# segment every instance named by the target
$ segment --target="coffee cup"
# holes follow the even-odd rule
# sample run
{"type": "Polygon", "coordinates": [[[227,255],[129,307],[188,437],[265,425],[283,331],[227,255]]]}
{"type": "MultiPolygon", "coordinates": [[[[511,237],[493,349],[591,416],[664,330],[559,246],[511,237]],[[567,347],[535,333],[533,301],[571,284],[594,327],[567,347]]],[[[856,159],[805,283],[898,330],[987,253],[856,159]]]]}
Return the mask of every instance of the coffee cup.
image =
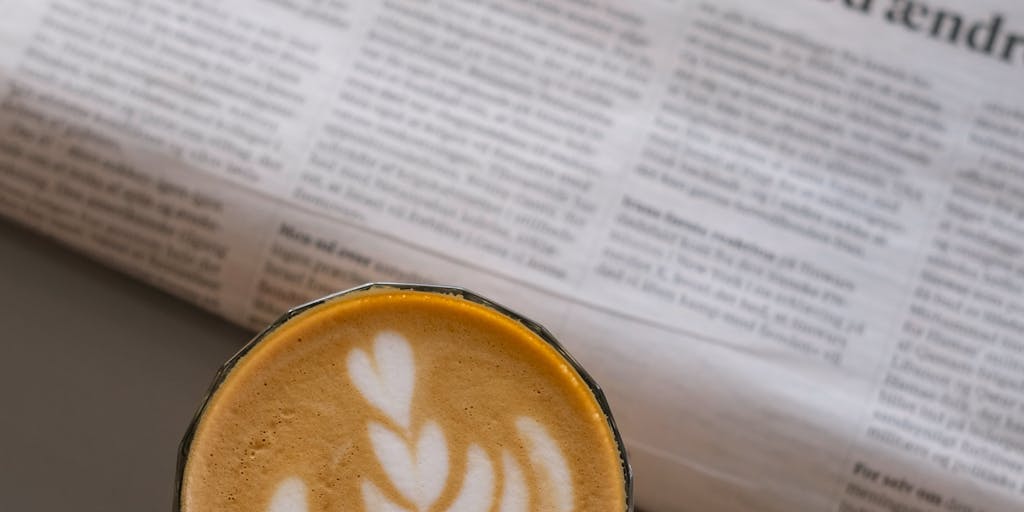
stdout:
{"type": "Polygon", "coordinates": [[[344,510],[384,511],[619,512],[633,510],[632,477],[625,450],[604,395],[596,383],[545,328],[495,303],[459,288],[377,282],[335,294],[292,309],[247,344],[221,368],[186,433],[180,448],[174,510],[178,512],[304,512],[344,510]]]}

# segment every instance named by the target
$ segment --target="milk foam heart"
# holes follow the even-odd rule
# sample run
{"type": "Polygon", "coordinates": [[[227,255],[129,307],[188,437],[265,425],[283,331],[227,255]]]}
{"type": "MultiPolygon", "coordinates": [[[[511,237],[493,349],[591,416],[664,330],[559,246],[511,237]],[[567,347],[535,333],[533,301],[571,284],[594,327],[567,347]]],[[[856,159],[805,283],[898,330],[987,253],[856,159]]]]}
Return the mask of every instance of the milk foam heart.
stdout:
{"type": "Polygon", "coordinates": [[[301,512],[344,510],[411,512],[626,511],[622,454],[606,415],[587,384],[557,350],[530,329],[487,306],[450,295],[387,289],[355,294],[314,307],[273,330],[240,359],[211,398],[196,429],[183,479],[182,510],[301,512]]]}

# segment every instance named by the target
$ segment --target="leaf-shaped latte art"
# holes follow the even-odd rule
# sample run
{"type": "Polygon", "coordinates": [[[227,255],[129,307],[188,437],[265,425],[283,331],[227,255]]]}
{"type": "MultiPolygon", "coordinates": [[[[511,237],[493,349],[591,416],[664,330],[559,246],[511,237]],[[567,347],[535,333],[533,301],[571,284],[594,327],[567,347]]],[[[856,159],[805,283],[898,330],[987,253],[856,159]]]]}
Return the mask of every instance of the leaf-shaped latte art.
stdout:
{"type": "Polygon", "coordinates": [[[567,461],[558,445],[543,426],[534,419],[527,417],[521,417],[516,419],[516,428],[526,444],[532,467],[539,469],[542,474],[538,481],[542,490],[542,501],[536,509],[555,512],[572,512],[574,505],[574,499],[571,475],[567,461]]]}
{"type": "MultiPolygon", "coordinates": [[[[394,425],[377,422],[369,422],[368,433],[374,455],[392,485],[388,492],[397,492],[399,501],[413,505],[411,511],[395,503],[372,481],[364,479],[361,484],[364,510],[368,512],[426,512],[435,508],[443,492],[460,481],[457,475],[449,481],[449,453],[445,434],[435,421],[426,421],[417,434],[412,430],[411,413],[415,382],[415,365],[411,346],[400,334],[383,331],[374,338],[372,356],[362,349],[355,349],[348,355],[347,366],[351,380],[368,402],[390,418],[394,425]],[[400,427],[398,432],[392,426],[400,427]]],[[[458,492],[446,512],[525,512],[530,509],[548,512],[573,512],[574,494],[567,462],[558,445],[543,426],[532,418],[520,417],[515,420],[516,429],[526,448],[529,462],[527,469],[534,473],[538,488],[530,489],[523,469],[515,457],[507,451],[502,452],[501,473],[496,475],[494,463],[483,448],[472,443],[467,450],[466,467],[458,492]],[[500,486],[500,496],[495,495],[500,486]]],[[[292,512],[293,509],[282,509],[270,512],[292,512]]]]}
{"type": "Polygon", "coordinates": [[[369,434],[375,455],[396,489],[420,510],[425,510],[437,500],[444,488],[448,475],[448,454],[447,443],[443,433],[435,422],[427,422],[421,431],[414,453],[404,438],[379,423],[370,423],[369,434]]]}
{"type": "Polygon", "coordinates": [[[410,346],[402,336],[394,332],[386,331],[380,333],[375,337],[373,345],[373,359],[362,349],[356,349],[351,352],[347,360],[347,368],[351,379],[357,388],[368,401],[383,412],[397,424],[406,430],[410,428],[411,407],[415,375],[415,366],[410,346]]]}
{"type": "Polygon", "coordinates": [[[278,486],[272,498],[269,506],[266,512],[307,512],[308,508],[307,499],[307,490],[305,485],[302,480],[296,477],[289,477],[281,482],[278,486]]]}

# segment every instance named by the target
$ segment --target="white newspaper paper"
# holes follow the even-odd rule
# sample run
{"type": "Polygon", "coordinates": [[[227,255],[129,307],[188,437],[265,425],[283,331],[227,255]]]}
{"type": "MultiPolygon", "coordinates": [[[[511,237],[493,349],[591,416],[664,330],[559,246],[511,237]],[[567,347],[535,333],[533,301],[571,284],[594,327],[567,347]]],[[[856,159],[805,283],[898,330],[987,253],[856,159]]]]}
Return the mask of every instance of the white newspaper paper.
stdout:
{"type": "Polygon", "coordinates": [[[1024,21],[1024,5],[1015,1],[892,0],[678,1],[526,0],[244,0],[228,1],[0,0],[0,214],[241,324],[257,328],[300,302],[367,281],[417,281],[463,285],[548,325],[606,389],[631,455],[640,506],[649,511],[1007,512],[1024,509],[1024,21]]]}

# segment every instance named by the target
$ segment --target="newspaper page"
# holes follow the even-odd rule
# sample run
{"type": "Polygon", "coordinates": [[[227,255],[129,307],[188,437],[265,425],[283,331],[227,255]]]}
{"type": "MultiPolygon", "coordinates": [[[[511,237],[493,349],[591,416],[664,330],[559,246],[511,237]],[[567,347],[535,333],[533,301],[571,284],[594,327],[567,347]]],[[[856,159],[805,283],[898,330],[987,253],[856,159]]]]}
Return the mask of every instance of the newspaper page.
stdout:
{"type": "Polygon", "coordinates": [[[1024,60],[1024,6],[1015,1],[894,0],[678,1],[528,0],[242,0],[230,1],[0,0],[0,214],[243,325],[257,328],[297,303],[363,282],[385,280],[458,284],[485,294],[549,326],[606,389],[631,454],[640,506],[649,511],[1005,512],[1024,509],[1024,60]]]}

